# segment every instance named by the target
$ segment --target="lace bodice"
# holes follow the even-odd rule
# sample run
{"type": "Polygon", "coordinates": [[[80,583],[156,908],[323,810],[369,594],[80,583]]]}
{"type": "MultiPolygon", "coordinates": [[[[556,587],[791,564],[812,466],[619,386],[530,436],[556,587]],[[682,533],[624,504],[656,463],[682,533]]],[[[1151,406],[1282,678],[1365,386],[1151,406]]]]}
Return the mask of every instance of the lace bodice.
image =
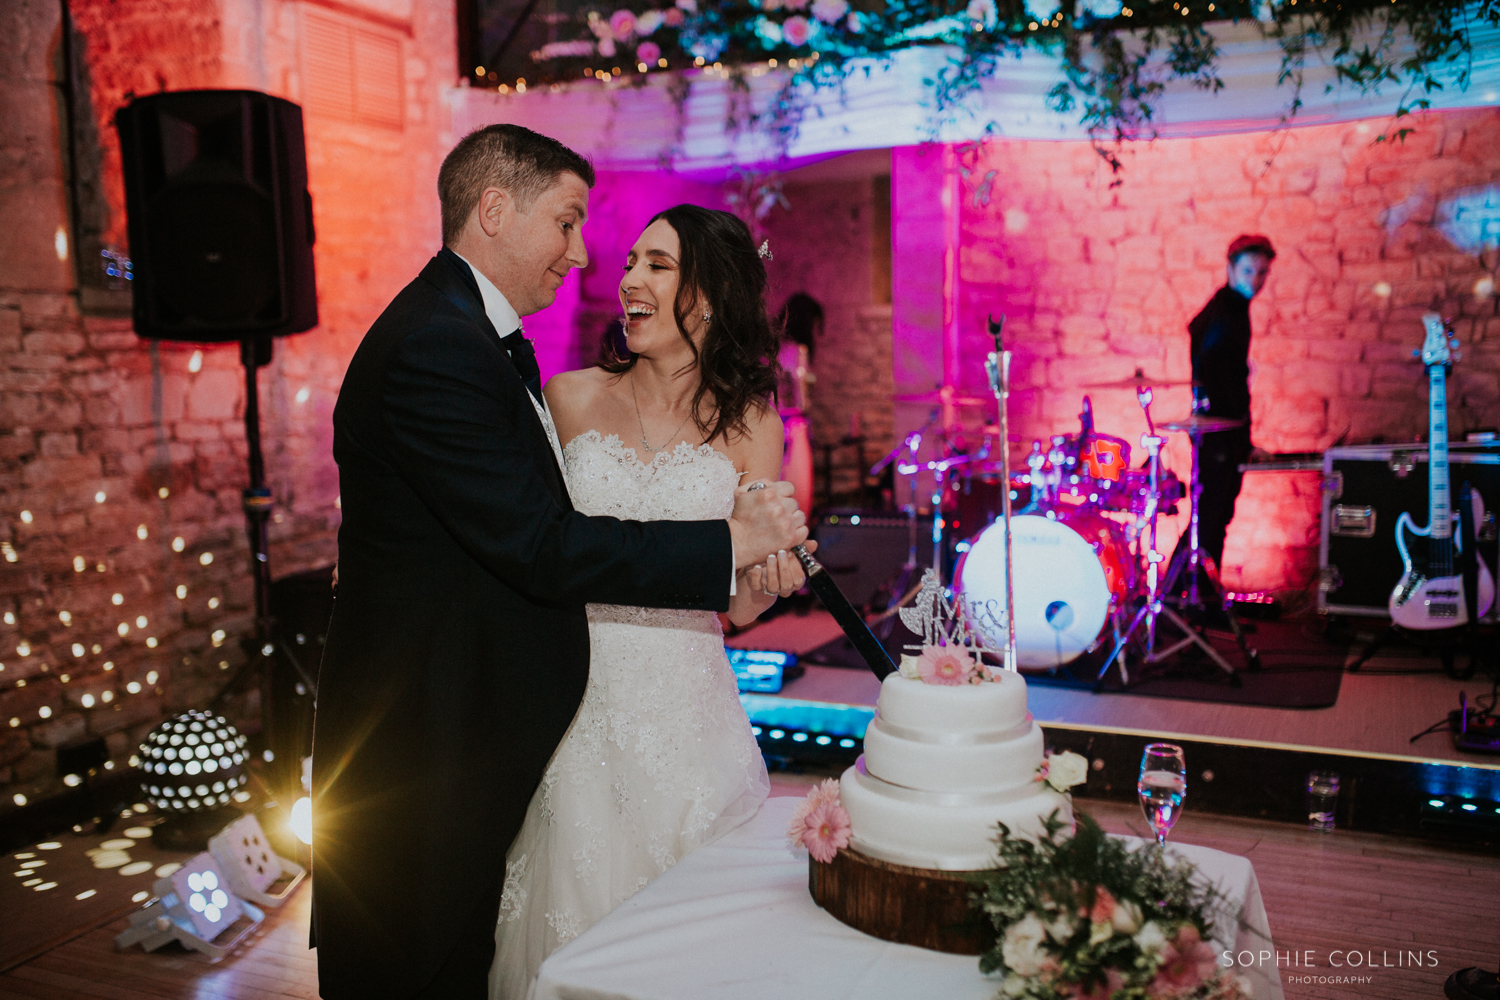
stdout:
{"type": "Polygon", "coordinates": [[[670,451],[659,451],[648,464],[641,462],[634,450],[624,445],[616,434],[604,437],[596,430],[590,430],[570,440],[564,450],[571,496],[576,509],[588,515],[606,515],[631,520],[707,520],[727,518],[733,511],[733,492],[741,479],[730,457],[706,444],[695,447],[683,441],[670,451]]]}
{"type": "MultiPolygon", "coordinates": [[[[768,778],[723,647],[722,632],[714,612],[589,605],[590,674],[583,702],[530,804],[522,830],[508,851],[491,985],[491,1000],[523,1000],[542,960],[690,852],[749,819],[768,794],[768,778]]],[[[564,450],[570,494],[579,512],[635,520],[702,520],[728,517],[740,477],[730,458],[706,445],[680,444],[645,463],[616,437],[591,430],[571,440],[564,450]]]]}

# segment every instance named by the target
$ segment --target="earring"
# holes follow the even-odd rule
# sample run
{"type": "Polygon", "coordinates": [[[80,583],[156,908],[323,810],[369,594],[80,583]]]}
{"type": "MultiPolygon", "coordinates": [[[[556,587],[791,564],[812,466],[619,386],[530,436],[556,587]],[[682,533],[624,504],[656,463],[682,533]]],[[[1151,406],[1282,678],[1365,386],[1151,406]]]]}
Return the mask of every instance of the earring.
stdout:
{"type": "Polygon", "coordinates": [[[704,322],[707,323],[711,321],[712,317],[712,313],[706,309],[703,315],[704,322]]]}

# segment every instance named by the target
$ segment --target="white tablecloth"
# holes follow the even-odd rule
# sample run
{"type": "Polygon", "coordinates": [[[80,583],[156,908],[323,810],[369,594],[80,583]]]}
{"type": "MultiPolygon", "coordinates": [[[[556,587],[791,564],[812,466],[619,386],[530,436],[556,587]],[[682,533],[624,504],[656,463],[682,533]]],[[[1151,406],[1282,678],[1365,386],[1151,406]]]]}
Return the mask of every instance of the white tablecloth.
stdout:
{"type": "MultiPolygon", "coordinates": [[[[803,996],[829,1000],[911,1000],[930,996],[953,1000],[993,1000],[1000,978],[980,975],[977,957],[945,954],[873,938],[843,924],[818,907],[809,896],[807,856],[792,854],[784,834],[797,798],[770,798],[754,820],[690,855],[546,961],[540,969],[534,1000],[764,1000],[769,997],[803,996]]],[[[1192,845],[1173,845],[1225,894],[1241,917],[1232,942],[1222,940],[1215,947],[1259,952],[1271,949],[1269,927],[1253,866],[1244,858],[1192,845]]],[[[1283,1000],[1281,982],[1272,957],[1263,974],[1248,968],[1256,1000],[1283,1000]]]]}

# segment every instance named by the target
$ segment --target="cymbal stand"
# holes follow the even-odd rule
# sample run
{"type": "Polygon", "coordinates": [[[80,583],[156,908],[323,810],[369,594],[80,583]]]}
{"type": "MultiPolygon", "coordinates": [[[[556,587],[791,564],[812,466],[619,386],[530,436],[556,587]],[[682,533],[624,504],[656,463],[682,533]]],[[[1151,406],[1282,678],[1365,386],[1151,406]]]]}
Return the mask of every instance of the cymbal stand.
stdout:
{"type": "MultiPolygon", "coordinates": [[[[1204,431],[1188,431],[1192,448],[1191,501],[1188,535],[1189,545],[1187,551],[1179,551],[1170,566],[1162,589],[1165,594],[1173,591],[1185,570],[1189,575],[1186,587],[1186,598],[1178,606],[1182,612],[1194,611],[1201,617],[1207,610],[1199,588],[1199,573],[1205,574],[1213,585],[1235,640],[1246,660],[1247,665],[1253,669],[1259,666],[1258,651],[1249,646],[1244,632],[1230,603],[1224,599],[1218,568],[1210,557],[1201,550],[1199,532],[1200,503],[1202,488],[1200,473],[1200,454],[1204,431]]],[[[1192,630],[1186,628],[1181,618],[1168,608],[1175,621],[1208,652],[1211,659],[1238,682],[1236,670],[1192,630]]]]}
{"type": "Polygon", "coordinates": [[[1012,356],[1010,352],[1003,349],[1001,335],[1005,318],[1003,314],[999,323],[988,317],[989,331],[993,337],[995,350],[987,355],[986,371],[998,412],[998,432],[1001,462],[1002,517],[1005,542],[1004,552],[1006,588],[1005,595],[1006,638],[1003,663],[1005,669],[1014,672],[1018,671],[1014,606],[1014,580],[1011,491],[1009,457],[1008,400],[1010,386],[1009,375],[1012,356]]]}
{"type": "Polygon", "coordinates": [[[940,411],[934,410],[926,424],[919,430],[909,433],[901,443],[871,468],[870,476],[878,476],[894,461],[896,474],[909,476],[910,502],[902,506],[907,518],[908,538],[908,557],[890,585],[890,594],[885,610],[886,614],[876,627],[878,638],[889,638],[895,622],[894,609],[900,605],[912,584],[918,577],[918,475],[920,468],[916,460],[925,433],[937,421],[940,411]],[[900,454],[906,451],[906,462],[900,461],[900,454]]]}
{"type": "MultiPolygon", "coordinates": [[[[1145,601],[1126,630],[1120,634],[1110,655],[1101,666],[1096,677],[1095,690],[1100,688],[1109,669],[1118,659],[1122,683],[1130,684],[1124,650],[1144,627],[1145,634],[1140,663],[1144,666],[1160,663],[1194,643],[1239,686],[1241,682],[1237,671],[1173,608],[1162,599],[1179,574],[1182,561],[1181,552],[1162,581],[1158,581],[1158,566],[1164,559],[1158,548],[1157,520],[1159,516],[1160,450],[1165,439],[1156,434],[1151,414],[1152,388],[1143,386],[1136,391],[1149,431],[1140,439],[1149,456],[1150,484],[1143,521],[1147,522],[1147,592],[1145,601]],[[1157,649],[1156,620],[1163,616],[1183,633],[1184,638],[1162,649],[1157,649]]],[[[1195,571],[1202,556],[1197,547],[1198,499],[1202,489],[1199,480],[1197,435],[1194,435],[1191,500],[1190,541],[1195,571]]],[[[1231,611],[1231,622],[1243,650],[1244,640],[1231,611]]],[[[1194,601],[1197,596],[1196,579],[1192,591],[1194,601]]],[[[1254,657],[1253,651],[1247,651],[1247,660],[1254,657]]]]}

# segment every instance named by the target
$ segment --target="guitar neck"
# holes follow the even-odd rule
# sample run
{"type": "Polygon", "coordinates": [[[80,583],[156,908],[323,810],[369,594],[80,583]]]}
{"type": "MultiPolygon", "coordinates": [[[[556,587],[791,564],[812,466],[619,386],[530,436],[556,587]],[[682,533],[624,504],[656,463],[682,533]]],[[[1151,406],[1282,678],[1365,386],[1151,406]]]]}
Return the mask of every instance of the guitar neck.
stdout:
{"type": "Polygon", "coordinates": [[[1451,541],[1452,531],[1446,393],[1446,365],[1436,364],[1428,367],[1429,381],[1429,572],[1436,576],[1452,575],[1452,554],[1451,541]]]}

